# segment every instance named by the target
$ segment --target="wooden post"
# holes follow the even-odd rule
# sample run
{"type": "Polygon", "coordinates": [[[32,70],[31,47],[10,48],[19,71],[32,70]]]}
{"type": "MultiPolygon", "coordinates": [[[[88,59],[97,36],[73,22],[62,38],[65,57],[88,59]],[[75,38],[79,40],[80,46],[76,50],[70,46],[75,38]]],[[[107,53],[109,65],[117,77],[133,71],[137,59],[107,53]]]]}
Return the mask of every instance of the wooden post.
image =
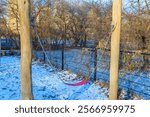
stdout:
{"type": "Polygon", "coordinates": [[[109,99],[112,100],[116,100],[118,96],[117,97],[118,93],[118,82],[119,66],[119,61],[120,45],[120,36],[121,22],[122,0],[113,0],[112,22],[112,30],[111,47],[111,51],[110,68],[110,86],[109,99]]]}
{"type": "Polygon", "coordinates": [[[31,66],[32,60],[31,55],[32,47],[31,42],[30,25],[30,0],[18,0],[19,11],[20,23],[20,29],[21,45],[21,88],[22,98],[23,100],[27,100],[32,99],[32,89],[31,72],[31,66]]]}

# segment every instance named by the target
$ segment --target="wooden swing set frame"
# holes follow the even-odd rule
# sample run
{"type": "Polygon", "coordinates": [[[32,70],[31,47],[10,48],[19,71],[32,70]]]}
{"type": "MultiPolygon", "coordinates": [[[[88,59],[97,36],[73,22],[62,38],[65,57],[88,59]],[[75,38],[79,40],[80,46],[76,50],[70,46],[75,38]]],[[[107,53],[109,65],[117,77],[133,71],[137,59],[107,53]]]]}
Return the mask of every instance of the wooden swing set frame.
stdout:
{"type": "MultiPolygon", "coordinates": [[[[32,77],[31,65],[32,59],[31,61],[32,49],[31,39],[30,28],[30,0],[17,0],[19,9],[20,28],[21,46],[21,89],[22,99],[24,100],[28,100],[33,99],[32,94],[32,80],[31,75],[32,77]]],[[[119,62],[120,44],[120,34],[121,24],[122,0],[113,0],[112,17],[112,26],[115,26],[115,28],[112,32],[111,41],[111,52],[110,71],[110,82],[109,99],[112,100],[116,100],[118,95],[118,86],[119,62]]],[[[82,83],[87,83],[87,81],[83,81],[82,83]]],[[[70,85],[72,84],[67,84],[70,85]]]]}

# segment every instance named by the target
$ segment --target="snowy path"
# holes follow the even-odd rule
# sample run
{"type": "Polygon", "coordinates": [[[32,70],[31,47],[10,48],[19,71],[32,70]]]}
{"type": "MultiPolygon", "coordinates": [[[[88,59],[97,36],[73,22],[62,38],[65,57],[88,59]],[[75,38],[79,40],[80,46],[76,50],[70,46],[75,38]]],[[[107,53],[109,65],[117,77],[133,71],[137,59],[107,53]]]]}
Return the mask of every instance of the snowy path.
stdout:
{"type": "MultiPolygon", "coordinates": [[[[68,72],[56,72],[50,68],[45,64],[43,64],[39,62],[33,61],[32,69],[32,73],[33,91],[34,99],[41,100],[89,100],[97,100],[107,99],[108,90],[95,85],[96,84],[89,83],[85,85],[76,87],[70,86],[65,85],[59,78],[59,77],[67,79],[71,78],[75,78],[76,75],[68,72]]],[[[3,100],[16,100],[21,99],[20,92],[20,58],[18,57],[3,57],[1,58],[0,71],[0,99],[3,100]]]]}

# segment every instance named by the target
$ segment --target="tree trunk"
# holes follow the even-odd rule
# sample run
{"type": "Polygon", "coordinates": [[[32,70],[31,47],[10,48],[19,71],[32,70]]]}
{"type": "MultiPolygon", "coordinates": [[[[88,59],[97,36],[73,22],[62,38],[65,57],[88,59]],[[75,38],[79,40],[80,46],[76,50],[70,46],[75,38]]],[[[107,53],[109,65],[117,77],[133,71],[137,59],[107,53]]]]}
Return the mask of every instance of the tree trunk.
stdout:
{"type": "Polygon", "coordinates": [[[32,55],[31,57],[32,46],[31,42],[30,25],[30,10],[29,3],[30,5],[30,0],[18,0],[19,11],[20,21],[20,30],[21,46],[21,90],[22,98],[23,100],[27,100],[32,99],[32,89],[31,72],[31,65],[32,61],[31,59],[32,55]]]}
{"type": "Polygon", "coordinates": [[[110,67],[110,85],[109,89],[110,87],[109,99],[112,100],[116,100],[118,96],[118,82],[119,66],[119,60],[120,44],[120,37],[121,21],[121,12],[122,0],[113,0],[112,22],[113,26],[112,32],[111,47],[111,52],[110,67]]]}
{"type": "Polygon", "coordinates": [[[140,2],[140,0],[138,0],[138,16],[142,15],[141,14],[141,10],[140,5],[141,7],[140,2]]]}

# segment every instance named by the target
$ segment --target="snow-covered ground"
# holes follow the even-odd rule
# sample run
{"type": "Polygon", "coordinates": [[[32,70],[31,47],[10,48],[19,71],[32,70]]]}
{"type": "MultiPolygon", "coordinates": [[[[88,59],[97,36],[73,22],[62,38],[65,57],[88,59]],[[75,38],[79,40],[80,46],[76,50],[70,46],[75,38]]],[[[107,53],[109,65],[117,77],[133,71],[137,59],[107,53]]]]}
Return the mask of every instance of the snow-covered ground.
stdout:
{"type": "MultiPolygon", "coordinates": [[[[32,75],[33,89],[33,93],[34,99],[39,100],[100,100],[107,99],[108,92],[107,88],[101,88],[100,86],[96,85],[91,82],[81,86],[69,86],[63,83],[61,79],[67,79],[65,80],[71,79],[75,79],[77,75],[66,71],[59,72],[54,70],[49,66],[46,64],[37,61],[33,61],[32,66],[32,75]]],[[[21,99],[20,82],[20,57],[10,56],[12,57],[1,57],[0,70],[0,99],[3,100],[16,100],[21,99]]]]}
{"type": "MultiPolygon", "coordinates": [[[[138,94],[140,96],[145,99],[150,99],[150,70],[148,67],[148,72],[140,71],[142,70],[138,69],[134,71],[130,71],[128,72],[123,70],[123,69],[119,71],[119,90],[126,90],[128,96],[124,99],[134,99],[132,98],[134,94],[138,94]]],[[[85,76],[89,76],[91,77],[89,78],[93,78],[94,64],[94,51],[91,51],[79,49],[66,49],[64,53],[64,67],[65,69],[73,72],[73,73],[80,74],[85,76]],[[89,74],[89,69],[91,73],[90,75],[89,74]]],[[[110,64],[109,66],[110,60],[109,54],[108,52],[98,51],[97,64],[97,73],[96,77],[97,81],[102,81],[108,83],[109,83],[109,79],[110,73],[109,75],[109,70],[110,64]]],[[[62,64],[61,55],[61,50],[52,50],[46,53],[49,57],[51,62],[57,67],[61,68],[61,62],[62,64]]],[[[41,51],[40,51],[33,52],[37,59],[43,59],[43,52],[41,51]]],[[[139,58],[139,56],[136,60],[136,65],[140,67],[140,62],[142,58],[139,58]]],[[[47,61],[47,60],[48,59],[44,60],[47,61]]]]}

